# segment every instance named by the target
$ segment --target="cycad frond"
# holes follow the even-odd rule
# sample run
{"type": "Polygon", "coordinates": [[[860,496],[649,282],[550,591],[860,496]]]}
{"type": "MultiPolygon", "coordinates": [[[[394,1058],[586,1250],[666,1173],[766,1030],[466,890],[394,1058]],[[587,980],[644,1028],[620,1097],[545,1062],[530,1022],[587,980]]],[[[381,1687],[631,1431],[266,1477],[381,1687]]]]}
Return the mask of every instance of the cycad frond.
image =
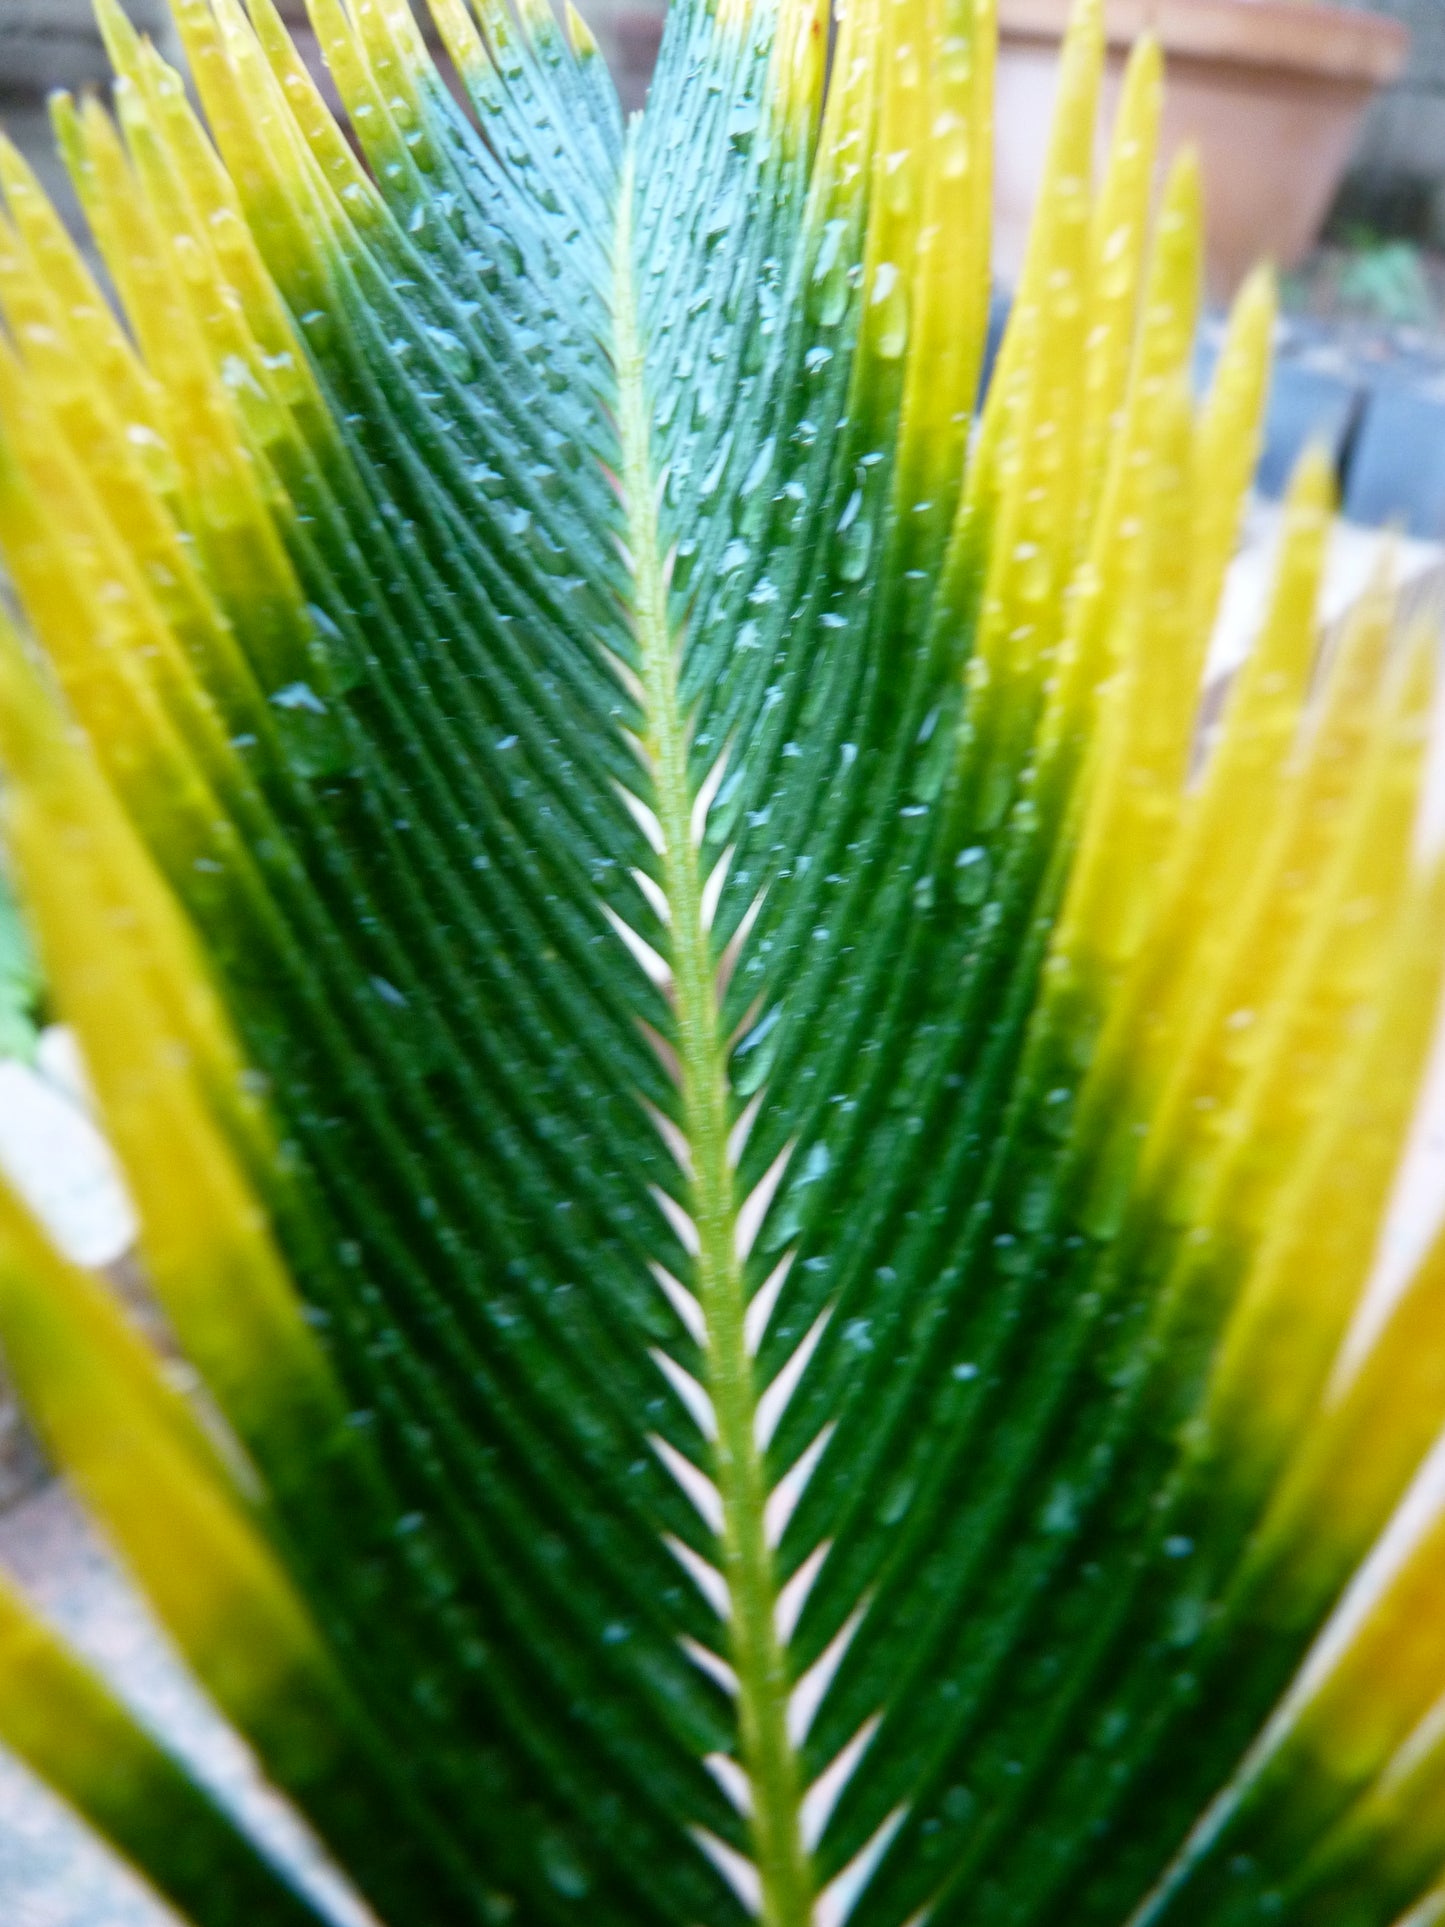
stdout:
{"type": "MultiPolygon", "coordinates": [[[[1434,658],[1372,597],[1321,662],[1315,612],[1332,492],[1318,460],[1300,468],[1262,635],[1206,740],[1197,725],[1206,650],[1257,447],[1274,310],[1265,278],[1247,286],[1207,399],[1189,391],[1200,276],[1199,179],[1186,158],[1151,214],[1161,75],[1152,44],[1134,57],[1107,170],[1092,178],[1103,30],[1090,0],[1071,30],[1040,218],[983,411],[993,66],[992,0],[853,0],[832,46],[817,0],[685,0],[672,11],[647,115],[624,126],[590,36],[538,4],[433,0],[471,114],[462,113],[400,0],[311,0],[354,150],[265,0],[175,0],[207,133],[174,73],[103,0],[117,108],[59,103],[58,134],[125,315],[116,321],[18,157],[0,152],[0,543],[31,637],[0,649],[6,841],[46,967],[135,1190],[148,1273],[205,1398],[183,1396],[98,1285],[51,1254],[17,1205],[0,1213],[0,1336],[37,1421],[207,1688],[387,1921],[859,1927],[1388,1922],[1430,1890],[1445,1856],[1433,1442],[1445,1410],[1438,1251],[1366,1346],[1348,1342],[1417,1089],[1445,964],[1445,877],[1415,846],[1434,658]]],[[[19,1606],[0,1601],[0,1729],[204,1927],[307,1917],[288,1888],[19,1606]]]]}

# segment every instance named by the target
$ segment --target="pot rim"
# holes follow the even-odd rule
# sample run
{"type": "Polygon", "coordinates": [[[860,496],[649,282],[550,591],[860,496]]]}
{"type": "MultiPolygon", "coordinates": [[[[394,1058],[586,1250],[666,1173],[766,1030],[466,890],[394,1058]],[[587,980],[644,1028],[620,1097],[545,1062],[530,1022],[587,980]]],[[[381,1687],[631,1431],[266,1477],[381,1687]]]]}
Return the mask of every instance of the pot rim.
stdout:
{"type": "MultiPolygon", "coordinates": [[[[1106,0],[1106,31],[1110,47],[1127,47],[1146,32],[1154,32],[1167,56],[1189,56],[1252,69],[1269,69],[1376,86],[1390,85],[1402,73],[1410,46],[1409,29],[1399,20],[1328,0],[1106,0]]],[[[1060,36],[1073,9],[1073,0],[998,0],[999,28],[1003,35],[1054,41],[1060,36]]]]}

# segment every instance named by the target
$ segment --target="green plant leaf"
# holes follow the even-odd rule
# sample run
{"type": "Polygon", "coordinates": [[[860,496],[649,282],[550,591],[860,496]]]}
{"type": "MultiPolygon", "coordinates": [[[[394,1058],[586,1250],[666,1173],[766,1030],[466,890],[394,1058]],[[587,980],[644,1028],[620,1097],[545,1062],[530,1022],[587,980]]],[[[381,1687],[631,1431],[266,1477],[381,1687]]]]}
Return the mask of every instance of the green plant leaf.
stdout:
{"type": "Polygon", "coordinates": [[[5,882],[0,877],[0,1056],[27,1062],[33,1057],[38,1037],[38,1022],[43,986],[22,917],[5,882]]]}
{"type": "MultiPolygon", "coordinates": [[[[1242,290],[1211,394],[1189,392],[1202,252],[1198,168],[1178,161],[1153,207],[1162,73],[1151,42],[1131,63],[1108,164],[1094,179],[1104,28],[1087,0],[1069,32],[1039,218],[984,405],[995,30],[991,0],[859,0],[831,27],[814,0],[684,0],[671,12],[646,115],[624,124],[591,36],[535,0],[434,0],[446,79],[401,0],[311,0],[344,121],[334,119],[269,0],[175,0],[198,101],[105,0],[116,107],[58,102],[57,133],[124,314],[109,310],[19,158],[0,151],[0,542],[30,637],[0,647],[5,837],[42,958],[134,1190],[149,1276],[205,1399],[180,1394],[99,1289],[55,1261],[17,1206],[0,1222],[0,1333],[47,1439],[208,1689],[383,1920],[795,1927],[1394,1921],[1440,1873],[1441,1538],[1428,1503],[1441,1416],[1439,1252],[1363,1339],[1355,1320],[1427,1051],[1445,957],[1445,881],[1415,841],[1433,658],[1375,595],[1323,653],[1315,610],[1333,494],[1317,457],[1295,478],[1271,608],[1210,732],[1198,728],[1208,642],[1258,445],[1274,307],[1266,277],[1242,290]]],[[[163,1846],[58,1768],[61,1785],[174,1895],[163,1846]]],[[[27,1702],[0,1671],[0,1730],[24,1731],[27,1702]]]]}

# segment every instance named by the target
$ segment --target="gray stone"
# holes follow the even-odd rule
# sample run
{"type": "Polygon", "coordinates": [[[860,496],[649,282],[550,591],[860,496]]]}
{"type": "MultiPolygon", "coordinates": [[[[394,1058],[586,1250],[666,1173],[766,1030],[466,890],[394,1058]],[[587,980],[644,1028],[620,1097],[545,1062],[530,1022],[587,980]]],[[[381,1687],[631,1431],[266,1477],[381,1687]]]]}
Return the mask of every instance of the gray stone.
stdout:
{"type": "Polygon", "coordinates": [[[1356,174],[1374,173],[1420,180],[1436,180],[1445,175],[1445,85],[1438,89],[1410,84],[1393,89],[1376,101],[1369,111],[1355,166],[1356,174]]]}
{"type": "Polygon", "coordinates": [[[1438,183],[1445,179],[1445,9],[1440,0],[1352,0],[1356,4],[1405,22],[1412,34],[1410,61],[1400,83],[1372,107],[1357,150],[1353,173],[1357,182],[1364,185],[1364,201],[1382,202],[1392,182],[1438,183]]]}
{"type": "MultiPolygon", "coordinates": [[[[110,70],[95,23],[90,0],[4,0],[0,7],[0,95],[42,95],[54,88],[74,89],[106,82],[110,70]]],[[[128,0],[127,11],[137,28],[169,47],[173,31],[164,0],[128,0]]]]}
{"type": "Polygon", "coordinates": [[[46,1475],[44,1462],[31,1433],[21,1415],[13,1392],[0,1373],[0,1514],[24,1498],[42,1483],[46,1475]]]}

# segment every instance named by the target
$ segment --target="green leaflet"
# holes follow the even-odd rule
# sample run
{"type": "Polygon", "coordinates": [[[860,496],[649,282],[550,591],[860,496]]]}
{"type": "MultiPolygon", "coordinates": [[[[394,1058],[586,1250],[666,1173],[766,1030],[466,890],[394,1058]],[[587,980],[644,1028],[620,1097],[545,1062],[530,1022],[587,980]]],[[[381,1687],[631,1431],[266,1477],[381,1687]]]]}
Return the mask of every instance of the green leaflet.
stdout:
{"type": "MultiPolygon", "coordinates": [[[[131,1174],[155,1287],[229,1437],[200,1428],[100,1300],[49,1261],[15,1212],[0,1322],[38,1418],[201,1676],[383,1919],[682,1927],[1081,1923],[1395,1920],[1445,1862],[1436,1737],[1436,1539],[1401,1551],[1373,1608],[1348,1590],[1417,1474],[1445,1407],[1437,1344],[1438,1258],[1360,1354],[1348,1339],[1428,1042],[1445,950],[1445,886],[1414,846],[1431,666],[1372,603],[1323,665],[1314,620],[1330,483],[1310,461],[1291,498],[1273,607],[1211,739],[1195,740],[1206,647],[1256,448],[1274,307],[1264,279],[1244,290],[1211,396],[1187,389],[1199,295],[1200,182],[1185,160],[1152,213],[1158,50],[1134,56],[1109,166],[1093,179],[1103,26],[1084,3],[1069,39],[1040,219],[985,407],[974,417],[987,311],[994,20],[990,0],[860,0],[835,27],[803,0],[674,8],[646,115],[624,126],[590,36],[541,5],[435,0],[462,111],[400,0],[314,0],[311,19],[347,115],[343,134],[267,0],[176,0],[204,127],[176,76],[107,4],[116,109],[59,103],[57,131],[126,317],[112,316],[18,158],[0,152],[0,548],[44,667],[7,637],[0,686],[7,844],[59,1009],[79,1030],[108,1130],[131,1174]],[[194,1590],[156,1563],[168,1543],[195,1558],[194,1590]]],[[[159,1851],[72,1775],[65,1790],[165,1885],[159,1851]]]]}

